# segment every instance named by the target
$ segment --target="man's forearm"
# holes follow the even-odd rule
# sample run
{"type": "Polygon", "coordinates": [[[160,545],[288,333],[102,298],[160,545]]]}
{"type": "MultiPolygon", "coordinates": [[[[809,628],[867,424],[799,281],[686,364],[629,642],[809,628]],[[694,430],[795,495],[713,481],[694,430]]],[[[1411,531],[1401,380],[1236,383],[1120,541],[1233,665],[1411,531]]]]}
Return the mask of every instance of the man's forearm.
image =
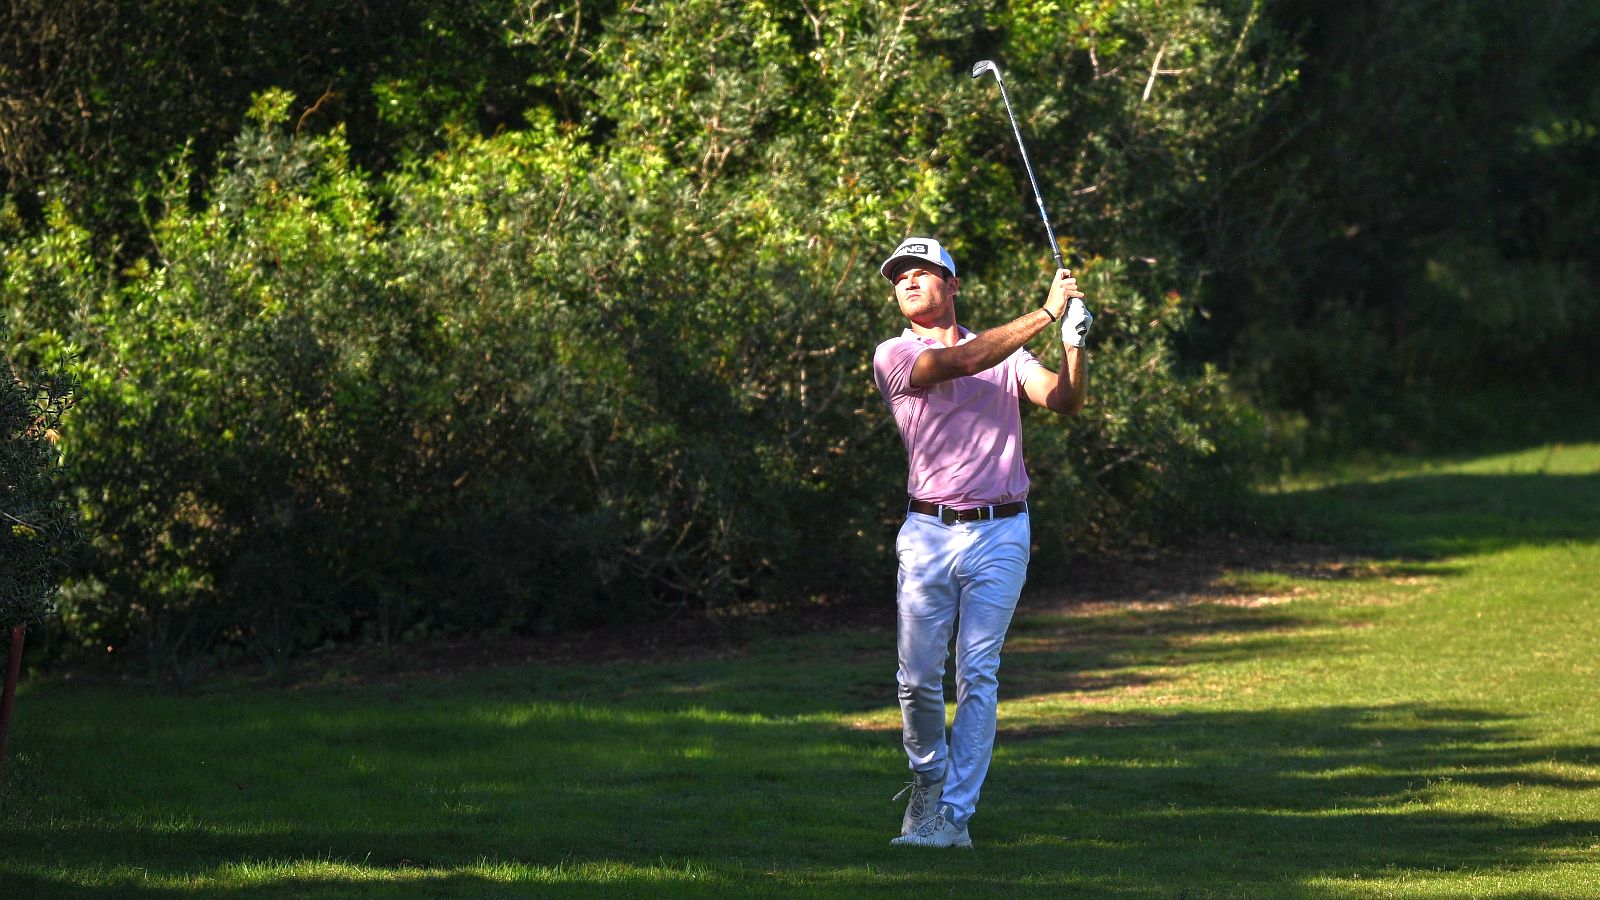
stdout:
{"type": "Polygon", "coordinates": [[[1087,351],[1067,344],[1064,348],[1063,368],[1047,404],[1049,408],[1059,413],[1076,414],[1083,409],[1087,398],[1088,377],[1087,370],[1087,351]]]}
{"type": "Polygon", "coordinates": [[[1037,309],[1003,325],[983,331],[969,341],[946,350],[945,359],[958,375],[970,375],[990,369],[1004,360],[1051,324],[1052,317],[1042,309],[1037,309]]]}

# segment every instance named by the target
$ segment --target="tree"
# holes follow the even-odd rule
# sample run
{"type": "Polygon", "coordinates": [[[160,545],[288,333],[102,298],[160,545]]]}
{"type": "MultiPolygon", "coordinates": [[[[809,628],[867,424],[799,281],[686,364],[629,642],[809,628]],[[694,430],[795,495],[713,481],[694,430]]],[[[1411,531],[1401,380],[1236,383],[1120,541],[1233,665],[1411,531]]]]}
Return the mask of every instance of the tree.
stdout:
{"type": "Polygon", "coordinates": [[[1600,6],[1578,0],[1365,0],[1342,4],[1277,0],[1264,6],[1266,18],[1295,37],[1307,60],[1287,102],[1272,111],[1248,155],[1254,163],[1221,194],[1234,216],[1186,239],[1186,253],[1212,270],[1204,297],[1210,317],[1194,337],[1196,354],[1221,363],[1261,403],[1308,417],[1314,438],[1332,447],[1438,439],[1507,428],[1507,417],[1534,413],[1547,397],[1578,395],[1588,403],[1600,381],[1594,346],[1600,331],[1600,168],[1600,6]]]}
{"type": "Polygon", "coordinates": [[[304,97],[295,125],[310,132],[342,127],[357,162],[376,172],[443,146],[452,132],[478,133],[519,127],[527,110],[549,108],[565,118],[581,118],[576,106],[588,66],[579,39],[591,40],[616,0],[285,0],[227,3],[186,0],[135,4],[113,0],[9,0],[0,6],[0,188],[33,223],[42,217],[45,190],[88,212],[96,241],[136,256],[143,251],[137,184],[152,183],[174,148],[190,145],[200,159],[209,160],[228,145],[256,93],[274,86],[304,97]]]}
{"type": "Polygon", "coordinates": [[[76,518],[58,479],[61,459],[57,449],[61,420],[74,401],[76,382],[69,376],[38,377],[26,382],[15,371],[9,359],[0,356],[0,628],[10,629],[11,640],[3,691],[0,697],[0,776],[3,771],[9,728],[26,627],[41,621],[51,610],[63,559],[78,539],[76,518]]]}

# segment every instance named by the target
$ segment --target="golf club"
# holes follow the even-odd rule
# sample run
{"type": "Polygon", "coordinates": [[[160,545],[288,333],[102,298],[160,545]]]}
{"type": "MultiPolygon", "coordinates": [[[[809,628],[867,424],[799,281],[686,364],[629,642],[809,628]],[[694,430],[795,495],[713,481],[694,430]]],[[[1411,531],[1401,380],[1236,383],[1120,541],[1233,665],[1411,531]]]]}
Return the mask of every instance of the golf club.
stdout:
{"type": "Polygon", "coordinates": [[[1066,268],[1061,257],[1057,240],[1047,215],[1018,124],[1013,112],[999,66],[994,61],[985,59],[974,63],[971,72],[971,77],[976,79],[987,73],[992,73],[998,83],[1007,114],[1016,137],[1021,155],[1050,244],[1058,269],[1066,268]]]}

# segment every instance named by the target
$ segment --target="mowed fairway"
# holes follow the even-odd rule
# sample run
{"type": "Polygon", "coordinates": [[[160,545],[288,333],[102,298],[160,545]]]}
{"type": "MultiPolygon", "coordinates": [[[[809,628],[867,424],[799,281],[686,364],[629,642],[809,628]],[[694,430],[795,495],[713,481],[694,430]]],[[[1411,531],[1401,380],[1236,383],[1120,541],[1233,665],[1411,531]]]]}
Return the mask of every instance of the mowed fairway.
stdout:
{"type": "Polygon", "coordinates": [[[877,627],[755,640],[736,652],[683,662],[505,666],[446,677],[275,690],[212,687],[188,698],[45,679],[23,686],[0,818],[0,897],[241,895],[271,896],[1151,896],[1155,897],[1598,896],[1600,883],[1600,445],[1578,445],[1458,462],[1414,465],[1282,492],[1269,501],[1300,512],[1333,544],[1232,556],[1225,545],[1190,585],[1098,594],[1080,585],[1032,585],[1012,634],[1002,674],[1001,738],[968,853],[890,849],[902,807],[890,800],[902,781],[888,597],[877,627]]]}

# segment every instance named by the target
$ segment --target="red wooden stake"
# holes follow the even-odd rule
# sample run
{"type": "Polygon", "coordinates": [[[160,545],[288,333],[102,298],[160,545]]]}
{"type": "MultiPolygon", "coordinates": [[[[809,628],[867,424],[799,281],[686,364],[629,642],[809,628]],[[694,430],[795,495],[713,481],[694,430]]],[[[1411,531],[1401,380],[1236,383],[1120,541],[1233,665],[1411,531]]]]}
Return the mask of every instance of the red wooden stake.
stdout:
{"type": "Polygon", "coordinates": [[[4,681],[3,692],[0,696],[0,784],[3,784],[4,767],[11,719],[14,703],[16,687],[20,676],[20,665],[25,633],[24,626],[18,625],[12,629],[9,663],[4,681]]]}

